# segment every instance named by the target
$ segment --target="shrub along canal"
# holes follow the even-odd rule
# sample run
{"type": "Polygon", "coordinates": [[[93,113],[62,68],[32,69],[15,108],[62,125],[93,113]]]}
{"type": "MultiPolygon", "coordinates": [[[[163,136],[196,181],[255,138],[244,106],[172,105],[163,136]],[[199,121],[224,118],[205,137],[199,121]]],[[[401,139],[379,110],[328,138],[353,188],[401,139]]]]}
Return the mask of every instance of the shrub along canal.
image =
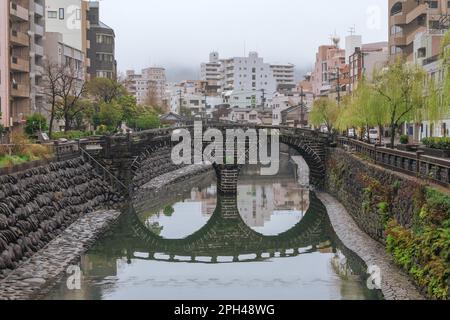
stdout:
{"type": "Polygon", "coordinates": [[[129,205],[116,226],[101,238],[81,259],[81,289],[69,291],[66,278],[53,288],[45,298],[50,299],[324,299],[381,299],[380,291],[369,290],[366,285],[367,267],[359,257],[341,244],[332,227],[326,209],[308,185],[308,167],[300,157],[284,154],[280,171],[276,177],[259,177],[259,167],[245,166],[240,176],[237,197],[218,196],[214,173],[208,172],[158,191],[143,191],[129,205]]]}

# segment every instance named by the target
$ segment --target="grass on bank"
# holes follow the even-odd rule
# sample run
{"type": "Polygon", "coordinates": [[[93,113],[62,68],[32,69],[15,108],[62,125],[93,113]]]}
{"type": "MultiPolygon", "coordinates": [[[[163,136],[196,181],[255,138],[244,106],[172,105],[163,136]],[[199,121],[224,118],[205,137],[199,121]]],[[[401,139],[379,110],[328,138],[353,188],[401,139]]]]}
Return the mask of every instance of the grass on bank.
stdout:
{"type": "Polygon", "coordinates": [[[13,138],[13,142],[11,146],[0,145],[0,168],[10,167],[16,165],[22,164],[31,161],[35,161],[51,157],[52,153],[51,149],[47,146],[33,143],[24,135],[15,135],[13,138]]]}

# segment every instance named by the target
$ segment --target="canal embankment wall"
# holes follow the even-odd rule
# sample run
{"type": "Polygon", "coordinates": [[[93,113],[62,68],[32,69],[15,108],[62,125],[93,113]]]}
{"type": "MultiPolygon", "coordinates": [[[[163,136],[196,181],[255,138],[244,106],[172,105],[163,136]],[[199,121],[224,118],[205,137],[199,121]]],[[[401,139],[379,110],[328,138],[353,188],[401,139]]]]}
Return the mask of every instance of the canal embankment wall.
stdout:
{"type": "Polygon", "coordinates": [[[13,174],[0,176],[0,280],[5,277],[59,235],[75,221],[83,215],[92,213],[97,210],[112,207],[123,198],[113,191],[110,185],[99,176],[90,164],[86,162],[81,157],[65,161],[52,163],[13,174]]]}
{"type": "Polygon", "coordinates": [[[446,191],[430,185],[425,181],[383,168],[360,155],[351,153],[340,148],[329,148],[326,159],[325,190],[340,201],[360,229],[385,247],[386,251],[392,256],[394,262],[408,273],[411,278],[424,295],[436,299],[449,299],[450,251],[450,240],[448,236],[450,229],[450,197],[446,191]]]}

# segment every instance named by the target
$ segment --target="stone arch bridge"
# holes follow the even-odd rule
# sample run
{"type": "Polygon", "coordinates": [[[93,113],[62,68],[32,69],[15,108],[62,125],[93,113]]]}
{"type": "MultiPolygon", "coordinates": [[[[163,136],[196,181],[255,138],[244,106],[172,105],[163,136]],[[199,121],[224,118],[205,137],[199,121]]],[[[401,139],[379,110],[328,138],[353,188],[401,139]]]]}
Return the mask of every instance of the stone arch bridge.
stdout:
{"type": "MultiPolygon", "coordinates": [[[[194,126],[151,130],[122,135],[106,137],[92,146],[86,145],[85,149],[110,171],[122,180],[131,189],[139,187],[159,175],[181,167],[172,163],[170,157],[172,148],[178,143],[170,141],[174,130],[187,129],[194,135],[194,126]]],[[[296,150],[304,158],[310,169],[310,183],[320,190],[323,186],[325,171],[325,161],[326,149],[332,141],[330,135],[311,130],[287,127],[263,126],[258,126],[246,124],[238,124],[203,122],[203,130],[218,129],[225,135],[227,129],[241,129],[245,131],[249,129],[266,129],[271,135],[276,128],[279,133],[279,141],[284,144],[296,150]]],[[[219,192],[235,194],[240,165],[224,165],[215,165],[218,181],[219,192]]]]}

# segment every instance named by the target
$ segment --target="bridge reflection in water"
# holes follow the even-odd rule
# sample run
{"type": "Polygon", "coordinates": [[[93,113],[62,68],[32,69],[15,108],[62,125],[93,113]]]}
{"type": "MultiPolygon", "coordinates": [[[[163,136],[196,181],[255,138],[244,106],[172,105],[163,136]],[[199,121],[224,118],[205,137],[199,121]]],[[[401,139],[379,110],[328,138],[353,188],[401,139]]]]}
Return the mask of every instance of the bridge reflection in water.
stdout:
{"type": "Polygon", "coordinates": [[[86,298],[91,299],[142,298],[206,299],[211,298],[240,299],[244,298],[327,299],[375,299],[379,294],[367,290],[363,284],[366,267],[356,255],[345,248],[336,237],[329,221],[325,207],[307,187],[299,184],[294,158],[285,159],[278,177],[266,179],[257,175],[257,167],[247,167],[241,174],[237,196],[216,196],[215,173],[199,175],[187,183],[183,182],[156,193],[138,193],[130,207],[130,212],[124,215],[116,228],[100,241],[94,247],[82,260],[84,276],[82,290],[70,293],[63,284],[54,290],[47,298],[86,298]]]}

